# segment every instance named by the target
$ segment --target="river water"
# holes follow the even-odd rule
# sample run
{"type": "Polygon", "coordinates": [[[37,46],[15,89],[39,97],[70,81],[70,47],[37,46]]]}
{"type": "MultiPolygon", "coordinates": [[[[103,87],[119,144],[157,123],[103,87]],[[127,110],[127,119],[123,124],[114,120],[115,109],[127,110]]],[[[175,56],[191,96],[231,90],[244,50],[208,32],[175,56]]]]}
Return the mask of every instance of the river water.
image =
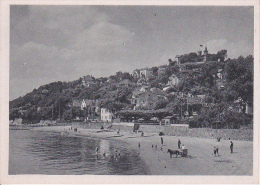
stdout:
{"type": "Polygon", "coordinates": [[[24,130],[9,130],[9,175],[22,174],[37,174],[60,175],[82,175],[86,174],[97,175],[142,175],[149,174],[149,171],[147,167],[138,155],[136,151],[127,147],[127,143],[117,141],[93,139],[84,137],[73,137],[63,136],[59,133],[24,130]],[[120,156],[115,157],[115,150],[120,151],[120,156]],[[97,155],[95,150],[99,146],[99,153],[97,155]],[[104,157],[103,153],[107,153],[104,157]]]}

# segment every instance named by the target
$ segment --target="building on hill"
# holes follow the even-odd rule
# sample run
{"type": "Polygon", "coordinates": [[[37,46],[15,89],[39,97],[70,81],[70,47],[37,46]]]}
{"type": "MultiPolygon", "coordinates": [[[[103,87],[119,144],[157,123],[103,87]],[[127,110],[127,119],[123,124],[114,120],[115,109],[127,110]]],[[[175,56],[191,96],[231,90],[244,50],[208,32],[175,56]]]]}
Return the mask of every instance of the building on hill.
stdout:
{"type": "Polygon", "coordinates": [[[247,103],[243,101],[241,97],[238,98],[238,99],[233,102],[234,103],[232,107],[231,108],[235,111],[241,113],[243,112],[244,113],[248,115],[253,115],[253,107],[251,106],[247,103]]]}
{"type": "Polygon", "coordinates": [[[203,57],[203,61],[206,62],[207,61],[208,51],[206,46],[204,52],[202,56],[203,57]]]}
{"type": "Polygon", "coordinates": [[[152,92],[150,89],[145,92],[139,94],[134,97],[136,98],[132,98],[132,102],[134,106],[134,110],[138,109],[153,110],[159,101],[168,99],[164,95],[164,91],[160,92],[157,90],[153,89],[152,92]]]}
{"type": "Polygon", "coordinates": [[[162,90],[158,88],[154,87],[149,90],[154,93],[158,96],[162,96],[165,97],[166,95],[166,93],[162,90]]]}
{"type": "Polygon", "coordinates": [[[109,112],[106,108],[101,108],[101,121],[110,122],[113,120],[113,113],[109,112]]]}
{"type": "Polygon", "coordinates": [[[147,84],[147,82],[145,78],[140,78],[139,80],[138,78],[137,85],[143,85],[147,84]]]}
{"type": "Polygon", "coordinates": [[[137,69],[135,70],[134,70],[132,74],[134,78],[135,78],[139,79],[140,77],[140,71],[141,70],[137,69]]]}
{"type": "Polygon", "coordinates": [[[119,86],[123,86],[130,87],[135,85],[135,83],[131,82],[129,79],[125,79],[118,83],[119,86]]]}
{"type": "Polygon", "coordinates": [[[146,79],[147,79],[153,75],[153,71],[151,69],[145,68],[146,69],[141,69],[140,72],[140,77],[142,77],[146,79]]]}
{"type": "Polygon", "coordinates": [[[169,78],[167,85],[172,86],[177,85],[179,83],[180,79],[174,74],[172,74],[169,78]]]}
{"type": "Polygon", "coordinates": [[[83,76],[82,81],[82,85],[86,87],[88,87],[94,84],[96,84],[95,79],[91,74],[91,76],[89,75],[85,76],[83,76]]]}
{"type": "Polygon", "coordinates": [[[180,61],[181,55],[176,55],[175,59],[176,57],[176,62],[178,66],[180,65],[180,61]]]}
{"type": "Polygon", "coordinates": [[[202,55],[202,51],[198,51],[197,53],[191,53],[183,55],[176,55],[176,57],[174,57],[178,60],[176,61],[178,66],[180,66],[188,63],[191,64],[202,64],[210,60],[209,54],[207,48],[207,46],[206,46],[203,52],[203,53],[202,55]]]}
{"type": "Polygon", "coordinates": [[[132,74],[134,78],[138,79],[141,78],[147,79],[153,76],[153,70],[148,68],[144,68],[142,69],[138,69],[134,70],[132,74]]]}
{"type": "Polygon", "coordinates": [[[84,110],[84,108],[89,107],[95,106],[95,101],[93,100],[87,100],[89,99],[85,100],[86,99],[80,100],[76,100],[76,99],[72,101],[72,107],[77,107],[82,109],[80,110],[84,110]]]}

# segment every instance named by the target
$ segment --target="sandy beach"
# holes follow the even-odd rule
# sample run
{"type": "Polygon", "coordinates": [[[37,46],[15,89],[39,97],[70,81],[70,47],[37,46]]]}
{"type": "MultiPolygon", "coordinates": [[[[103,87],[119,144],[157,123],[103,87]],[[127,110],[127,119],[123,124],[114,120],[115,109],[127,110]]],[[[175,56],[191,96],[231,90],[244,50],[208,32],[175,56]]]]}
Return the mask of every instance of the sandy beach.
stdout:
{"type": "Polygon", "coordinates": [[[234,146],[234,151],[232,155],[230,152],[230,140],[222,140],[218,142],[214,139],[184,137],[168,136],[162,136],[164,141],[161,149],[161,137],[156,133],[144,133],[143,138],[140,133],[121,132],[118,134],[116,130],[85,129],[77,128],[77,133],[69,126],[52,126],[50,127],[39,127],[30,129],[33,131],[45,131],[56,132],[65,136],[84,137],[90,137],[104,139],[111,139],[129,143],[129,146],[136,150],[149,168],[150,171],[150,175],[221,175],[225,176],[236,175],[250,176],[253,175],[253,141],[241,141],[233,140],[234,146]],[[170,154],[166,152],[169,149],[174,150],[178,148],[178,140],[179,138],[188,150],[188,157],[175,156],[174,154],[170,159],[170,154]],[[219,148],[219,156],[215,156],[213,153],[213,147],[217,145],[219,148]],[[158,148],[154,148],[156,144],[158,148]]]}

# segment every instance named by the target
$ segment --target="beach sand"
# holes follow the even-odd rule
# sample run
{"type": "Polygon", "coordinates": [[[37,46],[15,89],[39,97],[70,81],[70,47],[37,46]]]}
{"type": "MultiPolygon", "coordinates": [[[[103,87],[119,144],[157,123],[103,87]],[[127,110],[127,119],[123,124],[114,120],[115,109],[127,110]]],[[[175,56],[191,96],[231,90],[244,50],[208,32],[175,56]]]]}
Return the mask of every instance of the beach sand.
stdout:
{"type": "Polygon", "coordinates": [[[33,131],[46,131],[57,132],[66,136],[85,137],[90,137],[104,139],[110,139],[117,140],[129,143],[129,146],[136,150],[148,167],[150,171],[150,175],[224,175],[222,176],[239,175],[249,176],[253,175],[253,141],[239,141],[233,140],[234,146],[234,151],[232,155],[230,152],[230,140],[222,140],[218,142],[214,139],[167,136],[162,136],[164,141],[161,151],[161,137],[156,133],[144,133],[143,138],[140,133],[120,132],[118,135],[115,130],[83,129],[78,128],[76,133],[70,126],[52,126],[50,127],[42,127],[32,128],[33,131]],[[174,155],[170,159],[170,154],[166,152],[169,149],[174,150],[178,148],[177,141],[179,138],[188,150],[188,157],[183,157],[174,155]],[[213,153],[213,149],[217,144],[219,147],[219,156],[215,156],[213,153]],[[157,143],[157,149],[154,147],[157,143]],[[140,147],[138,146],[140,142],[140,147]]]}

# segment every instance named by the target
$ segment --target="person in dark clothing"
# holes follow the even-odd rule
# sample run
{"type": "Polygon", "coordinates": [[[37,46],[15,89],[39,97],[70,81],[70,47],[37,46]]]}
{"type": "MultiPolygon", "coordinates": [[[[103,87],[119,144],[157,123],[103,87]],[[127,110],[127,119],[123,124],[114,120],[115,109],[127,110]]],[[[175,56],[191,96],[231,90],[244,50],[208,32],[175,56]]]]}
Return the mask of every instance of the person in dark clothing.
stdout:
{"type": "Polygon", "coordinates": [[[161,143],[163,146],[163,137],[161,137],[161,143]]]}
{"type": "Polygon", "coordinates": [[[231,140],[230,144],[231,142],[230,147],[231,153],[233,153],[233,142],[231,140]]]}
{"type": "Polygon", "coordinates": [[[219,149],[217,145],[216,147],[216,155],[219,155],[218,152],[219,149]]]}
{"type": "Polygon", "coordinates": [[[214,148],[214,155],[216,156],[217,151],[215,145],[214,148]]]}
{"type": "Polygon", "coordinates": [[[181,142],[179,138],[178,140],[178,149],[182,148],[181,147],[181,142]]]}

